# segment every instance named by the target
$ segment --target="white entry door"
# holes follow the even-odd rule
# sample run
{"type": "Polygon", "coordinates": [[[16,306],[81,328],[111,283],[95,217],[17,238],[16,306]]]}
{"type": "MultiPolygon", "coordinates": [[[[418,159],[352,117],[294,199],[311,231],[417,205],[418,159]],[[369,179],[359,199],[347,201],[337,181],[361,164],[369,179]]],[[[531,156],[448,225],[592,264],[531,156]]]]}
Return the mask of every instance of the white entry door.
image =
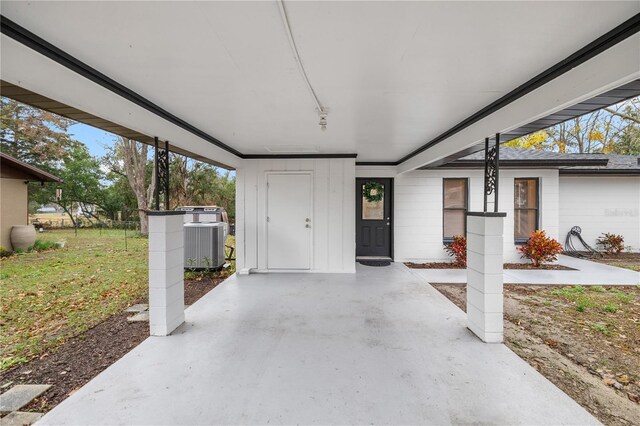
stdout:
{"type": "Polygon", "coordinates": [[[267,173],[267,269],[310,269],[311,264],[312,219],[311,215],[312,195],[312,181],[310,173],[267,173]]]}

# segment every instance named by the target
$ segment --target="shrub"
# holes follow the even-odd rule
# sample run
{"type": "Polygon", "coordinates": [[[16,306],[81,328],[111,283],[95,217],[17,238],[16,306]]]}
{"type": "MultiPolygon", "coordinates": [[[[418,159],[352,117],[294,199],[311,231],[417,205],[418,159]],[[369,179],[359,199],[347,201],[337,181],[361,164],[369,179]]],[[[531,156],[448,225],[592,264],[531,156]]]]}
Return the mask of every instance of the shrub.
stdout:
{"type": "Polygon", "coordinates": [[[46,241],[37,239],[33,245],[33,250],[37,251],[41,251],[58,248],[60,246],[56,243],[51,241],[46,241]]]}
{"type": "Polygon", "coordinates": [[[557,255],[562,252],[562,245],[556,240],[547,236],[544,230],[535,230],[530,236],[527,243],[517,249],[521,254],[521,258],[530,259],[534,266],[538,267],[543,263],[557,260],[557,255]]]}
{"type": "Polygon", "coordinates": [[[607,233],[603,233],[596,241],[597,245],[602,246],[605,251],[609,254],[617,254],[621,252],[625,249],[624,244],[624,240],[623,236],[615,234],[607,233]]]}
{"type": "Polygon", "coordinates": [[[5,246],[0,246],[0,258],[3,258],[11,256],[13,254],[12,251],[9,250],[4,247],[5,246]]]}
{"type": "Polygon", "coordinates": [[[445,245],[445,249],[450,256],[455,257],[454,265],[466,267],[467,265],[467,242],[465,237],[457,235],[453,237],[453,241],[449,244],[445,245]]]}

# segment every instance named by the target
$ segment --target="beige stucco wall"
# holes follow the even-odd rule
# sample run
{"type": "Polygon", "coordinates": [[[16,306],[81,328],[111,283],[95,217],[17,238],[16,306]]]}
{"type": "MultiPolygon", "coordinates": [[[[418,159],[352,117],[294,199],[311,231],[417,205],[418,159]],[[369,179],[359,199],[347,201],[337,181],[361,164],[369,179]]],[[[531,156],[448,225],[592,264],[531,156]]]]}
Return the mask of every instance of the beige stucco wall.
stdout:
{"type": "Polygon", "coordinates": [[[18,179],[0,178],[0,245],[7,249],[11,249],[10,237],[11,227],[15,225],[24,225],[28,224],[28,190],[24,180],[18,179]]]}

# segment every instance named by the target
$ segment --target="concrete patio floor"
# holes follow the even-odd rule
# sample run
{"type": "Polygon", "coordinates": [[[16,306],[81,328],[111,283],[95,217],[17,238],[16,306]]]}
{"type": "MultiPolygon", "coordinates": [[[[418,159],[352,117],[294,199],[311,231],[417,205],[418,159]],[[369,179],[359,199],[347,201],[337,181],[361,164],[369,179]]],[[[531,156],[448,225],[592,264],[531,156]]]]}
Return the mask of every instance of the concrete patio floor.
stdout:
{"type": "MultiPolygon", "coordinates": [[[[556,270],[504,270],[504,284],[534,284],[538,285],[551,284],[580,285],[640,285],[640,272],[568,256],[560,255],[558,259],[559,264],[576,269],[576,271],[556,270]]],[[[466,283],[467,277],[466,269],[411,269],[418,275],[430,283],[466,283]]]]}
{"type": "Polygon", "coordinates": [[[502,344],[483,344],[465,328],[465,314],[402,264],[379,268],[358,266],[357,274],[265,274],[229,278],[186,311],[187,322],[171,336],[149,338],[46,415],[39,424],[483,424],[597,424],[596,419],[502,344]]]}

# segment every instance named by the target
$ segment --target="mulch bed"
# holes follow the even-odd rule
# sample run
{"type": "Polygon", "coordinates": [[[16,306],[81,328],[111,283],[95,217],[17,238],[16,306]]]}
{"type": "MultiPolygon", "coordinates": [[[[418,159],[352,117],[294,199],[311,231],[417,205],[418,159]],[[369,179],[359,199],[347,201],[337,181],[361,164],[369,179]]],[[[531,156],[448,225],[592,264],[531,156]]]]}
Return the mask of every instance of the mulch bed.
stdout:
{"type": "MultiPolygon", "coordinates": [[[[533,270],[576,270],[576,269],[561,265],[555,264],[546,264],[536,267],[532,264],[528,263],[504,263],[504,269],[533,270]]],[[[433,262],[421,263],[405,262],[405,265],[413,269],[466,269],[466,267],[457,265],[451,262],[433,262]]]]}
{"type": "Polygon", "coordinates": [[[573,271],[577,270],[577,269],[557,264],[544,264],[539,267],[535,267],[533,264],[527,263],[504,263],[504,269],[519,270],[558,270],[573,271]]]}
{"type": "Polygon", "coordinates": [[[433,262],[421,263],[405,262],[406,266],[413,269],[466,269],[466,266],[460,266],[450,262],[433,262]]]}
{"type": "MultiPolygon", "coordinates": [[[[139,344],[149,336],[149,322],[128,322],[127,318],[132,313],[123,313],[114,315],[92,328],[70,339],[54,350],[0,374],[0,385],[10,383],[2,392],[17,384],[52,384],[51,388],[22,410],[44,412],[50,410],[76,390],[88,382],[139,344]]],[[[191,305],[224,280],[222,278],[204,278],[185,280],[185,304],[191,305]]]]}

